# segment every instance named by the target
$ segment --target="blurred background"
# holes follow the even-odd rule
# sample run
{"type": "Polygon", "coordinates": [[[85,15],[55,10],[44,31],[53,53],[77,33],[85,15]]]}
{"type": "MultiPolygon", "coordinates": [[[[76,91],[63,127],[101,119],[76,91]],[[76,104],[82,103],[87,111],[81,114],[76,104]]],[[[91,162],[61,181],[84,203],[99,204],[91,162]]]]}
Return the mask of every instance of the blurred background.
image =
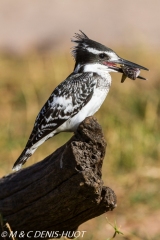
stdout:
{"type": "MultiPolygon", "coordinates": [[[[19,0],[0,0],[0,131],[0,177],[11,173],[13,164],[20,154],[24,147],[32,129],[36,117],[40,109],[51,94],[52,90],[72,72],[74,65],[74,61],[70,53],[73,44],[70,40],[76,32],[80,29],[91,38],[113,49],[119,55],[124,58],[137,63],[150,69],[150,72],[141,72],[142,76],[146,77],[148,81],[134,80],[127,79],[124,84],[120,83],[121,74],[112,73],[112,87],[105,102],[96,116],[103,129],[107,144],[107,150],[103,168],[103,176],[104,184],[112,188],[117,195],[118,207],[112,212],[104,214],[81,225],[80,230],[87,231],[83,239],[90,240],[98,239],[105,240],[113,236],[114,230],[107,222],[106,216],[112,224],[116,220],[118,226],[124,235],[119,236],[115,239],[140,240],[160,240],[160,195],[159,191],[160,179],[160,70],[160,19],[159,11],[160,7],[160,0],[136,0],[132,1],[124,0],[98,0],[74,0],[62,1],[56,0],[52,1],[48,0],[23,1],[19,0]]],[[[28,166],[44,158],[68,140],[73,135],[68,133],[61,133],[45,143],[39,148],[24,167],[28,166]]]]}

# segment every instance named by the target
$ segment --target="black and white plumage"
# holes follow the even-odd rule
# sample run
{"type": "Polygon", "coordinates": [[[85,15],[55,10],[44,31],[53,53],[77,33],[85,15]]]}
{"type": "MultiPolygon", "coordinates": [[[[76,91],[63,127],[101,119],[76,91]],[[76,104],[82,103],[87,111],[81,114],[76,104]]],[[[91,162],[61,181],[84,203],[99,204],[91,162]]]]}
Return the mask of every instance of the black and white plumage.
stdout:
{"type": "Polygon", "coordinates": [[[110,88],[111,82],[111,77],[109,72],[122,72],[120,67],[115,64],[121,64],[147,70],[146,68],[132,63],[121,58],[112,50],[97,42],[90,39],[82,32],[80,34],[76,34],[73,41],[77,44],[73,50],[73,55],[75,59],[75,67],[73,72],[58,86],[55,89],[39,113],[37,117],[31,134],[25,148],[13,166],[13,170],[19,170],[21,167],[40,145],[53,136],[61,132],[70,131],[74,132],[82,121],[88,116],[92,116],[99,109],[106,97],[110,88]]]}

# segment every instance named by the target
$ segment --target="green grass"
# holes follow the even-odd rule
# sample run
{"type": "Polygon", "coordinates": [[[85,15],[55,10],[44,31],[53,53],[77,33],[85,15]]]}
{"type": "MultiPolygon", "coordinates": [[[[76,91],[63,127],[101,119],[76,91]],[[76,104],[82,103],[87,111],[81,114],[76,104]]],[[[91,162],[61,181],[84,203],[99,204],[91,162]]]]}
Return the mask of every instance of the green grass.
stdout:
{"type": "MultiPolygon", "coordinates": [[[[142,72],[141,75],[146,77],[150,80],[146,81],[137,80],[133,81],[127,79],[123,85],[120,81],[121,75],[113,73],[112,76],[113,82],[109,93],[105,102],[96,116],[103,129],[104,134],[107,141],[107,151],[103,167],[103,177],[105,184],[113,188],[116,193],[118,200],[118,207],[111,214],[118,220],[122,215],[126,222],[131,221],[133,213],[139,220],[139,214],[145,217],[149,217],[150,213],[156,212],[160,207],[159,184],[160,178],[151,170],[160,169],[160,126],[160,82],[159,77],[160,75],[157,58],[157,53],[150,55],[144,50],[139,48],[139,52],[133,56],[131,52],[124,53],[119,50],[119,54],[125,58],[143,65],[149,68],[153,66],[153,70],[149,72],[142,72]]],[[[39,111],[55,87],[71,73],[74,63],[72,59],[69,55],[39,55],[34,53],[24,57],[13,57],[2,55],[0,57],[0,103],[1,107],[0,136],[0,150],[1,154],[0,165],[0,176],[10,173],[13,164],[22,151],[32,129],[34,121],[39,111]]],[[[68,140],[72,134],[68,133],[61,133],[45,143],[40,147],[28,162],[26,166],[30,165],[42,159],[68,140]]],[[[107,239],[108,235],[106,231],[97,235],[96,226],[93,230],[89,231],[86,239],[91,239],[93,234],[96,238],[107,239]]],[[[105,215],[99,228],[104,229],[105,219],[105,215]]],[[[99,220],[92,220],[93,225],[98,222],[99,220]]],[[[123,235],[119,239],[126,239],[123,235]]],[[[123,232],[125,236],[125,229],[122,228],[123,232]]],[[[157,239],[155,235],[152,239],[157,239]]],[[[127,239],[135,239],[131,237],[127,239]]],[[[89,224],[84,226],[90,226],[89,224]]]]}

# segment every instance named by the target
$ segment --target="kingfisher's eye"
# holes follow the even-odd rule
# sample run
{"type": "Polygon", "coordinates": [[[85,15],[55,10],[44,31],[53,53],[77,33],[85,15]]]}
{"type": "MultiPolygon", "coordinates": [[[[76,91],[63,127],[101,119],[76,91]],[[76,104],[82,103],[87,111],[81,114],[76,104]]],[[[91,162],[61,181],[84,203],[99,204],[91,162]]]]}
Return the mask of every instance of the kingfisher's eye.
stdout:
{"type": "Polygon", "coordinates": [[[100,55],[99,53],[99,58],[103,59],[107,56],[103,53],[101,53],[100,55]]]}

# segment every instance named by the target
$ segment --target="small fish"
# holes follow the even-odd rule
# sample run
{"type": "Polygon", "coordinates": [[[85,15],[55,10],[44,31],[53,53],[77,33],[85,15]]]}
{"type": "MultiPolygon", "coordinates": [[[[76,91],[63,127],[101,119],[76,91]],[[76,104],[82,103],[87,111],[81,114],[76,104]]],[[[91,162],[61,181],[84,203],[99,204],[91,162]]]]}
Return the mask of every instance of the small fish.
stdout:
{"type": "Polygon", "coordinates": [[[140,71],[140,69],[138,68],[132,68],[127,66],[121,65],[122,72],[123,72],[121,80],[121,83],[123,83],[127,77],[131,79],[132,80],[136,80],[134,79],[139,78],[143,80],[147,80],[146,79],[140,76],[139,77],[140,71]]]}

